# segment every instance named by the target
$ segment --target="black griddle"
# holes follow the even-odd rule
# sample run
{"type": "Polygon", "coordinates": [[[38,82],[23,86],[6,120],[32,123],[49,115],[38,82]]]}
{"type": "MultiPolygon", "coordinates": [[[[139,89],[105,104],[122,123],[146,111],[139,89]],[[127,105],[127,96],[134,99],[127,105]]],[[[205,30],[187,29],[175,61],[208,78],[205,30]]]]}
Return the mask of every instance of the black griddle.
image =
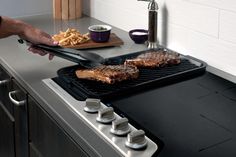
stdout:
{"type": "MultiPolygon", "coordinates": [[[[202,74],[205,72],[206,64],[199,60],[193,58],[189,56],[180,55],[181,63],[178,65],[167,66],[153,69],[141,68],[139,69],[140,73],[138,79],[122,81],[123,82],[118,82],[114,84],[107,84],[100,82],[90,80],[78,79],[75,74],[75,71],[80,68],[81,68],[84,63],[79,65],[67,67],[63,68],[58,71],[58,77],[52,79],[56,82],[69,93],[78,100],[84,101],[87,98],[98,98],[102,100],[113,99],[119,98],[120,96],[132,94],[140,91],[158,87],[175,82],[179,82],[188,78],[197,76],[202,74]]],[[[133,53],[126,55],[119,56],[106,59],[105,64],[110,65],[114,65],[123,64],[126,59],[134,58],[143,53],[151,51],[157,51],[161,49],[155,50],[149,50],[141,51],[133,53]]],[[[171,51],[165,49],[165,51],[169,51],[171,54],[171,51]]]]}

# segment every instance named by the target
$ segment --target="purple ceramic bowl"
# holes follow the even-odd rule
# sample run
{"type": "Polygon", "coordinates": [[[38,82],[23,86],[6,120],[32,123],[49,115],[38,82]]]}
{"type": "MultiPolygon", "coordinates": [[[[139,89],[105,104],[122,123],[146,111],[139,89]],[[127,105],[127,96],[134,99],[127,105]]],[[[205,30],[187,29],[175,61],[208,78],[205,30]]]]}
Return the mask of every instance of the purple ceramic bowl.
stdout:
{"type": "Polygon", "coordinates": [[[148,30],[140,29],[132,29],[134,30],[130,30],[129,33],[130,38],[137,44],[141,44],[148,40],[148,30]]]}
{"type": "Polygon", "coordinates": [[[97,43],[103,42],[107,42],[109,40],[110,36],[110,34],[112,27],[107,25],[93,25],[88,28],[90,34],[90,38],[95,42],[99,42],[97,43]]]}

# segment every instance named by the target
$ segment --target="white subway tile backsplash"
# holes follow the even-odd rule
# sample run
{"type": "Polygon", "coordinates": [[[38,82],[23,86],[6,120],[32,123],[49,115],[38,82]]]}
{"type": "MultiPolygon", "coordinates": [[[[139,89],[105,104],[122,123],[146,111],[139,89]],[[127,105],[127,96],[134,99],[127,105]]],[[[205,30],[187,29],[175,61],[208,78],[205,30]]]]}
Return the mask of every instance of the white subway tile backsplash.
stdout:
{"type": "Polygon", "coordinates": [[[221,11],[220,16],[220,24],[219,35],[220,39],[221,39],[232,42],[236,44],[236,28],[235,30],[236,26],[236,13],[231,12],[227,11],[221,11]]]}
{"type": "Polygon", "coordinates": [[[228,10],[236,12],[236,1],[234,0],[185,0],[187,1],[196,3],[204,5],[210,6],[221,9],[228,10]]]}
{"type": "Polygon", "coordinates": [[[217,37],[218,35],[218,18],[219,10],[215,8],[210,7],[191,3],[187,2],[189,1],[181,0],[166,0],[165,3],[166,3],[168,15],[169,22],[183,26],[209,35],[217,37]]]}
{"type": "Polygon", "coordinates": [[[180,52],[183,54],[185,54],[187,50],[185,49],[187,42],[188,33],[184,27],[172,24],[163,25],[163,21],[160,21],[158,34],[158,38],[160,42],[161,45],[164,45],[169,48],[173,50],[175,50],[180,52]]]}
{"type": "MultiPolygon", "coordinates": [[[[218,22],[219,24],[218,18],[219,10],[214,8],[209,7],[196,4],[189,3],[184,0],[162,0],[159,2],[158,0],[159,8],[159,20],[167,20],[172,23],[179,25],[213,36],[218,37],[218,22]],[[165,10],[165,16],[163,16],[163,6],[167,6],[165,10]]],[[[115,23],[117,19],[120,20],[115,17],[111,17],[114,15],[114,12],[118,13],[120,17],[124,18],[131,22],[138,23],[145,23],[147,26],[147,22],[148,16],[147,18],[148,8],[147,10],[148,3],[134,0],[118,0],[120,1],[114,0],[90,0],[88,4],[90,8],[84,12],[94,17],[94,15],[101,14],[100,12],[106,13],[102,19],[106,18],[106,16],[110,16],[115,23]]],[[[122,28],[126,27],[124,22],[122,28]]],[[[121,25],[119,23],[118,27],[121,25]]]]}
{"type": "MultiPolygon", "coordinates": [[[[235,61],[236,55],[236,44],[229,43],[225,41],[194,31],[190,29],[186,29],[185,27],[184,27],[171,24],[168,25],[167,34],[166,40],[167,42],[167,47],[185,55],[190,55],[194,57],[198,58],[206,62],[210,65],[224,71],[234,75],[236,76],[236,65],[235,61]]],[[[159,39],[163,39],[163,37],[160,31],[159,39]]],[[[163,41],[160,42],[163,43],[163,41]]]]}
{"type": "Polygon", "coordinates": [[[229,43],[222,40],[219,40],[215,38],[196,32],[194,32],[190,30],[188,33],[188,42],[186,47],[189,51],[188,50],[189,55],[191,55],[195,57],[203,60],[209,64],[210,65],[219,69],[227,72],[236,76],[236,65],[235,61],[236,55],[235,51],[236,49],[236,45],[234,44],[229,43]]]}

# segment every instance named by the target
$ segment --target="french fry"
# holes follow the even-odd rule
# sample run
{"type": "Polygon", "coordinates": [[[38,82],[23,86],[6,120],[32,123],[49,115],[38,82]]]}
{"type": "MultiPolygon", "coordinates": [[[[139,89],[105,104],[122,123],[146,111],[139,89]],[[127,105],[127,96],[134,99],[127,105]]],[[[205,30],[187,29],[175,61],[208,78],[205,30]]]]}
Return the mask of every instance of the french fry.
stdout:
{"type": "Polygon", "coordinates": [[[52,37],[54,39],[52,40],[58,41],[60,46],[75,46],[86,42],[90,40],[89,35],[89,33],[83,34],[82,34],[77,30],[73,28],[68,28],[65,32],[61,31],[57,34],[52,37]]]}

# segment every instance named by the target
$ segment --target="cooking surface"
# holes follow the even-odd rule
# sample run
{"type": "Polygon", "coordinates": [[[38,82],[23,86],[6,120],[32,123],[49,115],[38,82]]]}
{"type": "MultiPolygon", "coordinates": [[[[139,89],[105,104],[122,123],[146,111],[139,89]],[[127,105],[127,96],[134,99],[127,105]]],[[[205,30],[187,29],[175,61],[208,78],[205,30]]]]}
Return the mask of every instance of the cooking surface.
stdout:
{"type": "MultiPolygon", "coordinates": [[[[130,94],[137,90],[140,91],[147,88],[160,86],[164,84],[168,84],[191,77],[200,75],[204,73],[206,65],[200,61],[194,59],[189,57],[180,55],[181,63],[177,65],[173,65],[157,68],[139,68],[139,78],[135,79],[118,82],[114,84],[107,84],[92,80],[78,79],[75,73],[76,70],[84,67],[79,66],[75,66],[63,68],[58,71],[58,77],[52,79],[55,81],[75,98],[79,100],[83,101],[87,98],[98,98],[104,100],[111,100],[111,98],[117,98],[117,96],[125,95],[130,94]]],[[[134,58],[139,55],[143,53],[149,52],[147,49],[146,51],[142,51],[134,53],[127,55],[119,56],[107,59],[106,64],[110,65],[114,65],[123,64],[126,59],[134,58]]]]}
{"type": "Polygon", "coordinates": [[[235,121],[236,117],[236,103],[235,99],[236,95],[235,89],[236,89],[235,85],[212,75],[209,73],[201,77],[191,80],[153,90],[115,101],[109,103],[123,113],[156,136],[160,138],[164,143],[164,147],[159,156],[223,156],[232,157],[236,155],[236,151],[231,145],[236,142],[236,125],[235,121]]]}

